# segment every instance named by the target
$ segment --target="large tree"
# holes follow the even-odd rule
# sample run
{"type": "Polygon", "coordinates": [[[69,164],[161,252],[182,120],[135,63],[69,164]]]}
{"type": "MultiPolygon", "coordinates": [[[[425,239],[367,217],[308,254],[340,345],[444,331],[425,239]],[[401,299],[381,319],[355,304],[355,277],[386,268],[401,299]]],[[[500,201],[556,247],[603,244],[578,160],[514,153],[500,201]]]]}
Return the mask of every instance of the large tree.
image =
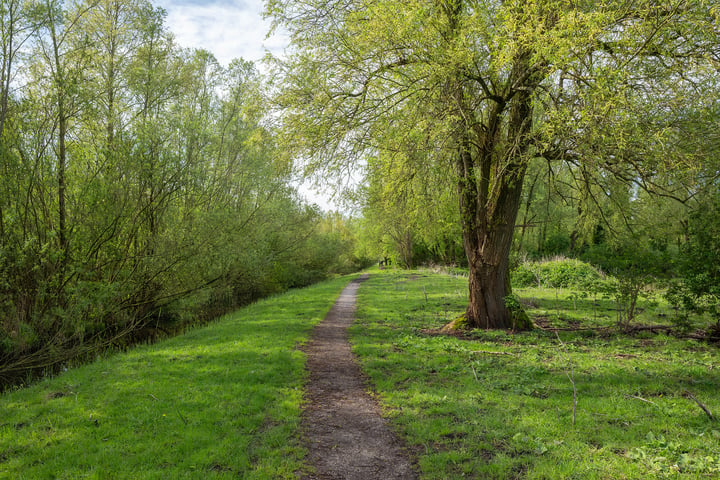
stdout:
{"type": "Polygon", "coordinates": [[[400,2],[385,0],[269,0],[267,12],[279,26],[289,31],[293,42],[285,60],[277,61],[278,103],[283,110],[288,149],[307,161],[308,171],[325,174],[342,172],[381,150],[392,154],[404,140],[408,150],[422,137],[433,159],[444,164],[457,183],[464,245],[470,269],[467,323],[480,328],[524,328],[504,304],[510,292],[508,259],[528,163],[534,158],[572,162],[589,184],[595,175],[612,175],[650,189],[674,184],[666,179],[668,166],[696,162],[698,157],[680,155],[673,147],[688,112],[704,109],[716,84],[718,53],[717,8],[704,1],[607,0],[602,2],[577,0],[411,0],[400,2]]]}

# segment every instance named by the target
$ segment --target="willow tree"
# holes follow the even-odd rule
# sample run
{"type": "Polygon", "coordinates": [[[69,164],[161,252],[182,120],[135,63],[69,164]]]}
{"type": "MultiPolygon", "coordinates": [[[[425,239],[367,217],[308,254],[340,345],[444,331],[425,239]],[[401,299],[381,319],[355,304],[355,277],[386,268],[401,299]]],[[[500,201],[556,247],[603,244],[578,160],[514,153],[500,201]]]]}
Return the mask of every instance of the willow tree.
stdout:
{"type": "Polygon", "coordinates": [[[405,0],[269,0],[266,13],[292,36],[286,59],[277,61],[278,97],[289,150],[307,161],[308,171],[325,174],[343,172],[382,149],[391,153],[404,138],[409,149],[421,134],[435,161],[441,162],[457,184],[464,246],[469,265],[469,304],[465,315],[469,325],[482,328],[529,328],[528,322],[518,320],[504,304],[510,292],[508,261],[527,165],[532,158],[572,162],[589,183],[596,174],[616,176],[647,188],[672,184],[658,179],[674,162],[698,160],[676,157],[671,145],[682,125],[682,110],[703,108],[717,70],[716,7],[703,0],[659,2],[652,0],[405,0]]]}

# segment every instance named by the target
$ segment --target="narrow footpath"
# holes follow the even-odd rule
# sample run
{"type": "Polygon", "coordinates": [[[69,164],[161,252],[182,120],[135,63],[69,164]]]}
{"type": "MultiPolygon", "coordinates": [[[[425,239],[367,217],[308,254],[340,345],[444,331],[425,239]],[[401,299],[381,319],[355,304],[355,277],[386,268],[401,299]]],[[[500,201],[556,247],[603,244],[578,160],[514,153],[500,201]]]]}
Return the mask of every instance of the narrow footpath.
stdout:
{"type": "Polygon", "coordinates": [[[309,461],[316,471],[303,478],[310,480],[341,479],[345,480],[402,479],[417,479],[417,475],[401,443],[382,417],[379,405],[367,392],[368,387],[349,345],[347,331],[354,319],[356,293],[360,283],[368,277],[364,275],[347,286],[323,321],[316,327],[306,348],[309,376],[307,404],[303,417],[303,430],[309,452],[309,461]]]}

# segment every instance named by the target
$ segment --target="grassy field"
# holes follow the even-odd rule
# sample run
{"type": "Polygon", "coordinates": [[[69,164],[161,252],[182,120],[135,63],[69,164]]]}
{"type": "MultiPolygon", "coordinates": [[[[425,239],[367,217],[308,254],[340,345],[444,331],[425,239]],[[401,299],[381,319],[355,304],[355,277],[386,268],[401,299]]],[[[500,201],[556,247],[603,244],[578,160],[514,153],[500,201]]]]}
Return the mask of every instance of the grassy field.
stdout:
{"type": "MultiPolygon", "coordinates": [[[[468,339],[429,335],[425,330],[442,326],[464,311],[467,295],[465,278],[419,272],[376,272],[360,289],[358,321],[352,329],[354,349],[377,389],[387,413],[419,459],[424,479],[470,478],[529,479],[720,478],[720,423],[711,420],[692,397],[720,416],[720,352],[716,346],[649,333],[631,337],[582,329],[613,324],[616,316],[613,301],[578,298],[575,292],[553,289],[521,289],[516,291],[531,314],[549,326],[577,329],[554,332],[542,330],[513,335],[505,332],[479,331],[468,339]]],[[[667,319],[667,307],[658,302],[643,302],[641,320],[652,324],[667,319]]]]}
{"type": "Polygon", "coordinates": [[[264,300],[180,337],[108,357],[21,390],[0,396],[0,478],[25,479],[136,479],[227,478],[262,479],[291,478],[303,467],[304,451],[297,434],[304,379],[304,355],[296,348],[306,340],[313,326],[323,318],[349,279],[345,277],[307,289],[264,300]]]}
{"type": "MultiPolygon", "coordinates": [[[[611,300],[584,298],[569,290],[531,288],[516,290],[531,315],[545,325],[567,329],[557,332],[542,330],[519,334],[480,331],[466,338],[431,335],[427,330],[442,326],[465,310],[466,278],[422,272],[375,271],[359,290],[358,321],[351,330],[354,349],[375,386],[386,413],[418,459],[423,479],[485,478],[570,479],[720,478],[720,422],[711,420],[694,398],[716,416],[720,415],[720,352],[716,346],[646,332],[632,337],[586,329],[614,324],[616,311],[611,300]]],[[[181,337],[110,356],[26,388],[0,395],[0,478],[25,479],[226,478],[263,479],[294,478],[307,468],[298,430],[303,395],[304,355],[298,349],[350,279],[346,277],[262,301],[181,337]]],[[[643,302],[640,321],[647,323],[667,322],[672,312],[661,302],[643,302]]]]}

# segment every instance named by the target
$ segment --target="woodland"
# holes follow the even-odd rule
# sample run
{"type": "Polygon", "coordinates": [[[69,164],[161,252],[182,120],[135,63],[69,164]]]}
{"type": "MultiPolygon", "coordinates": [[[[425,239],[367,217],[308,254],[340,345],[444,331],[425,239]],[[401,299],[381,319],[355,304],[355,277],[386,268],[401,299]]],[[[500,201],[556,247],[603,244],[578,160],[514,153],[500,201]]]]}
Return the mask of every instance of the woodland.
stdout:
{"type": "Polygon", "coordinates": [[[675,329],[688,333],[697,317],[705,319],[702,338],[717,338],[720,319],[720,55],[719,6],[706,0],[506,1],[457,0],[363,1],[314,0],[266,1],[266,16],[292,40],[283,58],[266,58],[267,74],[240,58],[223,68],[209,51],[178,48],[166,26],[163,11],[144,0],[4,0],[0,14],[0,384],[20,383],[34,373],[51,372],[104,351],[180,332],[254,300],[389,259],[392,266],[444,265],[469,278],[466,312],[451,321],[452,327],[522,331],[533,326],[511,285],[546,281],[548,275],[562,279],[562,267],[543,273],[543,259],[572,259],[600,273],[578,287],[585,294],[617,298],[619,328],[632,328],[639,298],[660,294],[674,308],[675,329]],[[344,212],[324,212],[297,194],[299,177],[337,186],[349,208],[344,212]]]}
{"type": "Polygon", "coordinates": [[[179,47],[166,24],[166,13],[148,0],[1,0],[0,19],[0,478],[316,478],[325,474],[316,460],[338,452],[354,460],[356,479],[380,471],[355,452],[386,435],[367,428],[361,438],[348,429],[347,416],[361,417],[353,390],[335,374],[351,372],[377,420],[386,423],[401,461],[372,460],[403,468],[403,478],[576,479],[718,478],[720,321],[720,5],[713,0],[265,0],[265,17],[291,40],[285,52],[256,65],[240,58],[222,66],[209,51],[179,47]],[[343,209],[330,213],[304,199],[299,186],[307,180],[333,190],[343,209]],[[319,331],[332,338],[352,365],[333,361],[319,331]],[[319,384],[333,384],[341,393],[313,400],[319,384]],[[312,441],[309,434],[329,427],[339,433],[330,440],[312,441]],[[341,412],[315,421],[308,411],[341,412]]]}
{"type": "Polygon", "coordinates": [[[254,65],[239,58],[224,69],[208,51],[179,49],[166,26],[163,11],[144,0],[33,1],[3,0],[0,10],[1,55],[0,86],[0,378],[0,384],[17,383],[32,373],[50,372],[98,352],[175,333],[253,300],[359,268],[358,260],[350,255],[349,220],[307,204],[296,192],[295,174],[267,122],[267,109],[260,75],[254,65]]]}

